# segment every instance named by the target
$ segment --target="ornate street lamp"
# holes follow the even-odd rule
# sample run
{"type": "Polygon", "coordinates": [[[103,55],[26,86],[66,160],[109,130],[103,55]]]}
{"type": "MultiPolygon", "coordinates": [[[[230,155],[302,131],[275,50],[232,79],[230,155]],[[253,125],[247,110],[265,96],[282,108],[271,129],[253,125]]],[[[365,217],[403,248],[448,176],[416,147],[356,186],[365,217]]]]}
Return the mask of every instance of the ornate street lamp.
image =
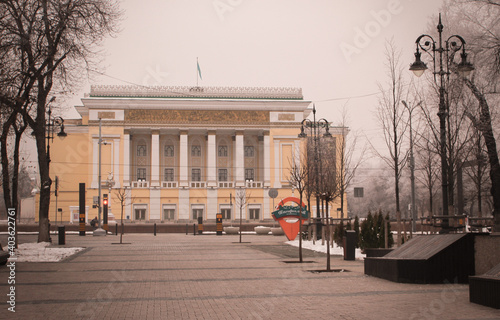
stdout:
{"type": "MultiPolygon", "coordinates": [[[[439,108],[438,115],[440,122],[440,149],[441,165],[442,195],[442,215],[446,217],[449,213],[448,204],[448,164],[446,156],[447,149],[446,140],[446,122],[448,114],[448,107],[446,101],[446,85],[452,70],[464,77],[468,76],[474,69],[473,65],[467,61],[467,54],[465,50],[465,41],[460,35],[453,35],[446,39],[443,46],[442,36],[443,26],[441,22],[441,14],[439,14],[439,22],[437,27],[439,38],[437,43],[430,35],[425,34],[421,35],[416,40],[415,62],[411,64],[410,69],[418,78],[427,70],[427,66],[421,59],[421,50],[429,54],[433,61],[433,67],[434,81],[439,87],[439,108]],[[454,61],[455,54],[460,51],[461,62],[457,65],[454,61]],[[439,75],[439,82],[437,78],[439,75]]],[[[447,230],[449,226],[448,218],[444,218],[442,226],[443,230],[447,230]]]]}
{"type": "MultiPolygon", "coordinates": [[[[47,104],[48,108],[46,121],[44,125],[44,133],[46,141],[46,151],[47,169],[50,170],[50,164],[51,160],[50,155],[50,142],[53,142],[54,137],[55,133],[60,139],[64,139],[68,134],[64,131],[64,120],[61,116],[52,117],[51,103],[57,98],[54,95],[47,104]],[[56,129],[59,128],[59,132],[56,134],[56,129]]],[[[50,178],[46,181],[42,182],[41,188],[46,190],[51,188],[52,181],[50,178]]],[[[57,225],[57,190],[58,186],[57,175],[56,177],[56,184],[55,188],[56,204],[55,213],[56,223],[57,225]]],[[[31,134],[35,136],[36,134],[34,130],[31,134]]],[[[49,228],[49,240],[50,238],[50,226],[49,228]]]]}
{"type": "MultiPolygon", "coordinates": [[[[45,125],[45,137],[47,140],[46,152],[47,156],[47,162],[49,165],[51,161],[50,156],[50,142],[54,142],[53,141],[57,126],[59,127],[59,131],[56,135],[63,140],[68,134],[64,131],[64,120],[61,116],[52,117],[51,103],[55,100],[55,97],[52,97],[48,104],[47,118],[45,125]]],[[[35,134],[35,130],[32,133],[33,137],[35,134]]]]}
{"type": "Polygon", "coordinates": [[[321,216],[320,209],[320,201],[321,193],[319,181],[320,174],[322,173],[320,169],[320,145],[320,128],[324,126],[325,130],[324,137],[331,137],[329,130],[330,123],[324,118],[316,120],[316,111],[314,103],[313,106],[313,120],[304,119],[301,124],[301,133],[297,136],[300,138],[307,138],[308,136],[305,129],[309,129],[314,142],[314,156],[315,178],[315,192],[316,196],[317,218],[317,232],[319,233],[321,224],[320,220],[321,216]]]}

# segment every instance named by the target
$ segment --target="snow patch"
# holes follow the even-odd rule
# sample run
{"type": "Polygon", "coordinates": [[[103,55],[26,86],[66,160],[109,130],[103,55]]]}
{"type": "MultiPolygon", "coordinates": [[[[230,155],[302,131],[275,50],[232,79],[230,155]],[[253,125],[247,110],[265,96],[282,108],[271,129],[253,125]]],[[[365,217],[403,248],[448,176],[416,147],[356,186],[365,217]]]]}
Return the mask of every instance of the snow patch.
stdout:
{"type": "Polygon", "coordinates": [[[67,248],[49,247],[51,244],[47,242],[42,242],[40,243],[28,243],[20,244],[17,249],[14,257],[9,258],[9,261],[24,262],[58,262],[80,251],[85,249],[80,247],[72,248],[67,248]]]}
{"type": "MultiPolygon", "coordinates": [[[[316,241],[314,245],[312,241],[304,241],[303,239],[302,244],[302,248],[311,250],[317,252],[323,253],[327,253],[327,249],[326,245],[321,245],[321,241],[316,241]]],[[[330,248],[330,255],[339,255],[343,256],[343,247],[339,247],[334,242],[334,246],[330,248]]],[[[359,260],[365,259],[366,255],[362,254],[360,249],[356,249],[355,252],[355,258],[359,260]]],[[[290,245],[297,247],[299,247],[299,241],[297,238],[296,240],[284,242],[287,244],[290,245]]]]}

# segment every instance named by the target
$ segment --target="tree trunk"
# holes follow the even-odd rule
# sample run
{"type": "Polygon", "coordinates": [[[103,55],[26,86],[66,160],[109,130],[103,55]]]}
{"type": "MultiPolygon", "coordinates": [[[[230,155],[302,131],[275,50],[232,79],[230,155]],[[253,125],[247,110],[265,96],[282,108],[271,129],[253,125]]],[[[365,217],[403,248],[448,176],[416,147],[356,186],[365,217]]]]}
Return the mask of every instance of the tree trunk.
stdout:
{"type": "Polygon", "coordinates": [[[3,194],[5,205],[7,209],[12,207],[11,198],[11,191],[9,163],[7,148],[8,148],[7,143],[7,139],[10,126],[5,124],[2,129],[2,133],[0,142],[1,148],[1,154],[2,176],[2,180],[3,194]]]}
{"type": "Polygon", "coordinates": [[[491,190],[491,194],[493,198],[493,211],[494,223],[493,232],[500,232],[500,166],[495,137],[492,128],[489,106],[485,97],[479,90],[471,80],[466,80],[467,85],[479,102],[480,112],[480,117],[479,122],[476,121],[482,134],[485,140],[490,168],[491,190]]]}
{"type": "Polygon", "coordinates": [[[49,159],[46,152],[45,133],[45,118],[43,122],[39,123],[35,130],[36,132],[36,139],[38,158],[39,170],[41,185],[40,189],[39,210],[39,229],[38,242],[50,242],[49,217],[50,196],[50,192],[52,181],[49,175],[49,159]]]}

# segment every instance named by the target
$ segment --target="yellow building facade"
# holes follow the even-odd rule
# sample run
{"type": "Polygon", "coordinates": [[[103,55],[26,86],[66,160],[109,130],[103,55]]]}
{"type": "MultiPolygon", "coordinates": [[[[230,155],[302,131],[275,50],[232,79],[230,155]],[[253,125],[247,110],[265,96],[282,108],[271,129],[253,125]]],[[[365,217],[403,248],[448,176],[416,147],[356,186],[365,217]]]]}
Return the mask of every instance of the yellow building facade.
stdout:
{"type": "MultiPolygon", "coordinates": [[[[235,197],[239,190],[245,190],[247,197],[242,219],[249,221],[259,221],[272,219],[273,206],[286,197],[298,194],[288,181],[292,161],[300,161],[303,139],[298,138],[302,121],[311,113],[310,102],[303,99],[301,88],[177,87],[100,86],[94,86],[82,100],[83,105],[76,108],[82,119],[65,120],[65,129],[68,135],[63,141],[55,139],[51,146],[51,178],[58,177],[58,195],[52,194],[49,219],[78,224],[79,202],[79,184],[85,182],[86,222],[98,216],[98,209],[92,205],[98,195],[100,163],[102,193],[109,194],[109,211],[119,220],[121,216],[122,205],[118,195],[123,194],[123,219],[130,222],[189,222],[201,217],[206,221],[215,221],[216,213],[222,213],[226,221],[240,219],[235,197]],[[268,195],[272,188],[279,192],[275,200],[268,195]],[[100,161],[99,156],[99,124],[101,128],[100,161]]],[[[337,216],[335,202],[330,208],[331,216],[337,216]]]]}

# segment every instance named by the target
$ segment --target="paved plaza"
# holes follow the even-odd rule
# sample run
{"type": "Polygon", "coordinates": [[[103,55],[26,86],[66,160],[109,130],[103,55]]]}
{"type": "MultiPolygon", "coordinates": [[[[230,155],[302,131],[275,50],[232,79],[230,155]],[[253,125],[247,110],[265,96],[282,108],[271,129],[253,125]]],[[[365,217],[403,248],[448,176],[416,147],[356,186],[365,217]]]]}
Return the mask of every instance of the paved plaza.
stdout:
{"type": "MultiPolygon", "coordinates": [[[[66,235],[66,247],[85,247],[85,250],[60,263],[16,263],[16,313],[9,312],[7,302],[9,269],[5,266],[0,267],[0,291],[3,298],[0,313],[0,319],[500,319],[500,311],[469,302],[468,285],[458,284],[422,285],[396,283],[364,275],[363,261],[345,261],[340,257],[332,257],[332,268],[342,272],[310,272],[325,269],[326,259],[323,254],[306,251],[304,257],[305,263],[289,263],[298,260],[298,249],[284,244],[286,237],[243,235],[243,243],[238,243],[238,236],[167,234],[126,234],[122,245],[113,243],[119,242],[119,237],[112,235],[102,237],[66,235]]],[[[21,242],[36,241],[36,236],[21,235],[21,242]]],[[[4,235],[0,239],[5,244],[4,235]]]]}

